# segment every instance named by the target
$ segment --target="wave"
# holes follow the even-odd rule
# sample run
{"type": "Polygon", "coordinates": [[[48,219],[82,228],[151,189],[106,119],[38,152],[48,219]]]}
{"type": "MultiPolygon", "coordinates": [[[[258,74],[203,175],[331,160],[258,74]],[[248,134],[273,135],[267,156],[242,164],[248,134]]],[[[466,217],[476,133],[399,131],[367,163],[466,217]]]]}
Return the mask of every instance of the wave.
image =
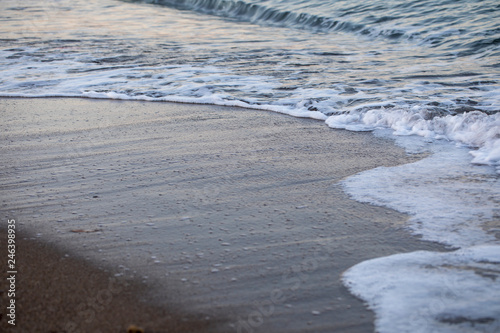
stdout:
{"type": "Polygon", "coordinates": [[[302,29],[311,30],[317,32],[353,32],[365,35],[375,35],[384,36],[390,38],[399,38],[403,36],[411,38],[406,32],[400,29],[376,29],[360,23],[351,22],[346,20],[341,20],[326,16],[323,16],[290,10],[283,10],[256,4],[248,3],[244,1],[222,0],[134,0],[128,2],[140,2],[160,5],[182,10],[191,10],[211,15],[233,19],[240,21],[268,25],[302,29]]]}
{"type": "MultiPolygon", "coordinates": [[[[236,21],[265,25],[299,29],[325,33],[336,32],[352,33],[370,38],[383,38],[396,41],[401,40],[414,41],[432,48],[440,48],[457,51],[460,57],[483,53],[487,51],[487,55],[491,56],[491,51],[498,50],[500,38],[498,28],[489,22],[498,19],[498,15],[490,11],[484,11],[484,8],[495,8],[490,2],[479,5],[471,12],[481,18],[482,25],[477,25],[469,13],[462,9],[458,10],[451,3],[444,3],[437,5],[429,2],[424,5],[430,8],[426,12],[430,17],[423,16],[418,8],[407,7],[403,8],[377,5],[369,5],[356,9],[343,8],[322,12],[316,8],[314,13],[306,13],[307,6],[294,7],[293,3],[283,5],[278,3],[276,9],[272,3],[268,6],[241,0],[122,0],[126,2],[138,2],[158,5],[181,10],[188,10],[210,15],[227,18],[236,21]],[[463,21],[468,21],[474,28],[470,30],[463,27],[463,21]],[[448,13],[447,17],[443,19],[442,12],[448,13]]],[[[313,2],[317,5],[322,6],[320,2],[313,2]]]]}

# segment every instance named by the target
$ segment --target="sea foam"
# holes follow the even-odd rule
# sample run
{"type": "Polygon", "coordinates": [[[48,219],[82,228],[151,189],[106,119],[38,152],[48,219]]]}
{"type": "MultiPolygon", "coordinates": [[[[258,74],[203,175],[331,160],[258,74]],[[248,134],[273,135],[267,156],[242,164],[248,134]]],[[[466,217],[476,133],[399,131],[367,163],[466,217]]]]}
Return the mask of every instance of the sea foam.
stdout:
{"type": "Polygon", "coordinates": [[[383,108],[374,109],[364,112],[355,112],[330,116],[326,121],[327,125],[333,128],[340,128],[355,131],[369,131],[382,128],[387,128],[393,130],[393,134],[397,136],[407,135],[405,136],[415,135],[430,139],[441,139],[459,143],[474,149],[471,153],[474,157],[472,163],[496,166],[498,172],[500,173],[500,113],[487,114],[483,112],[473,111],[455,115],[438,116],[429,119],[429,109],[420,106],[416,106],[408,110],[387,110],[383,108]]]}
{"type": "Polygon", "coordinates": [[[500,245],[483,245],[464,249],[448,253],[439,253],[423,251],[395,255],[366,261],[348,270],[343,276],[344,283],[352,293],[368,302],[370,308],[377,314],[376,325],[377,332],[390,333],[410,332],[415,333],[439,332],[444,333],[471,332],[488,332],[492,333],[500,331],[500,286],[500,245]]]}
{"type": "MultiPolygon", "coordinates": [[[[376,314],[376,328],[378,332],[498,332],[500,325],[500,288],[498,282],[500,275],[500,228],[498,220],[500,198],[499,193],[500,187],[498,175],[491,166],[470,164],[467,160],[468,148],[445,141],[427,141],[423,138],[402,136],[398,143],[420,152],[429,150],[431,155],[415,163],[392,167],[381,167],[366,171],[346,179],[342,184],[346,192],[355,200],[388,207],[409,214],[408,228],[413,234],[421,236],[423,240],[438,242],[455,250],[450,252],[417,252],[401,254],[370,260],[356,265],[343,274],[343,281],[352,293],[363,299],[376,314]]],[[[464,124],[468,115],[459,115],[461,121],[454,120],[445,124],[451,129],[449,135],[461,136],[472,142],[480,143],[490,139],[488,131],[478,136],[469,135],[467,126],[450,126],[454,123],[464,124]]],[[[480,116],[486,125],[499,117],[480,116]]],[[[484,151],[488,145],[487,141],[481,149],[472,153],[484,151]]],[[[437,134],[430,132],[430,138],[436,138],[437,134]]],[[[498,130],[491,127],[490,132],[498,130]]]]}

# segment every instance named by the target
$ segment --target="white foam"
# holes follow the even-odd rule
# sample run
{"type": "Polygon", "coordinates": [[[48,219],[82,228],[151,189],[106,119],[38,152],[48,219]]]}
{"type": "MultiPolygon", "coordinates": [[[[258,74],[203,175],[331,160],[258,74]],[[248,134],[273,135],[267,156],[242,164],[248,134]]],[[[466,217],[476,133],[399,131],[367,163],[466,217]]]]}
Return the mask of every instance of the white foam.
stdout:
{"type": "Polygon", "coordinates": [[[500,332],[500,245],[487,245],[468,248],[448,253],[438,253],[423,251],[395,255],[366,261],[353,267],[343,274],[343,280],[352,293],[365,300],[376,314],[376,330],[381,333],[420,332],[424,333],[433,332],[447,333],[468,332],[500,332]]]}
{"type": "Polygon", "coordinates": [[[498,206],[500,187],[498,177],[492,169],[488,167],[475,166],[467,162],[467,149],[459,147],[446,143],[428,145],[435,151],[431,156],[414,163],[393,167],[381,167],[364,172],[346,179],[343,183],[346,192],[356,200],[373,204],[386,206],[410,215],[409,226],[416,234],[422,235],[425,240],[434,241],[455,247],[472,246],[496,240],[493,236],[488,234],[482,229],[481,224],[492,219],[498,206]]]}
{"type": "MultiPolygon", "coordinates": [[[[171,65],[167,66],[144,67],[117,66],[102,68],[102,65],[91,63],[81,64],[75,60],[86,55],[70,56],[61,54],[57,61],[42,64],[35,58],[25,55],[21,61],[4,61],[0,76],[10,79],[0,80],[0,96],[7,97],[79,97],[113,99],[176,102],[221,105],[265,110],[282,113],[298,117],[326,120],[327,116],[320,112],[297,106],[288,101],[261,100],[256,94],[272,95],[275,88],[281,85],[275,78],[256,75],[236,75],[227,69],[213,66],[171,65]],[[238,98],[224,91],[229,87],[232,91],[236,90],[243,98],[238,98]]],[[[35,48],[25,48],[25,54],[35,54],[40,50],[35,48]]],[[[0,51],[6,60],[10,52],[0,51]]],[[[300,97],[296,102],[300,103],[300,97]]]]}
{"type": "MultiPolygon", "coordinates": [[[[411,231],[426,240],[438,242],[460,249],[450,253],[428,252],[416,252],[375,259],[358,264],[344,274],[343,281],[352,293],[363,299],[376,314],[376,330],[383,333],[402,332],[498,332],[500,328],[500,241],[493,233],[499,233],[494,221],[497,217],[500,198],[500,187],[498,174],[491,167],[471,164],[468,160],[468,149],[445,142],[420,140],[416,137],[401,137],[400,144],[406,145],[410,142],[412,150],[421,151],[425,147],[432,152],[430,156],[414,163],[393,167],[382,167],[363,172],[347,179],[343,183],[344,189],[356,200],[389,207],[411,215],[407,225],[411,231]]],[[[489,135],[482,132],[483,139],[489,135]]]]}
{"type": "Polygon", "coordinates": [[[500,139],[496,139],[488,142],[483,147],[476,151],[469,152],[474,156],[472,163],[488,165],[495,165],[499,174],[500,172],[500,139]]]}
{"type": "Polygon", "coordinates": [[[460,143],[480,150],[470,152],[475,157],[472,163],[494,165],[500,174],[500,112],[490,115],[476,111],[427,119],[429,110],[417,105],[410,110],[400,109],[399,110],[379,108],[363,112],[353,112],[345,114],[330,116],[326,121],[327,125],[333,128],[340,128],[355,131],[368,131],[380,128],[387,128],[392,129],[394,135],[417,135],[429,139],[444,139],[460,143]]]}
{"type": "MultiPolygon", "coordinates": [[[[345,94],[345,84],[337,83],[328,88],[313,87],[306,85],[288,90],[280,90],[282,83],[279,78],[263,75],[244,75],[227,68],[204,64],[199,66],[186,64],[172,65],[140,66],[136,64],[118,63],[102,64],[87,53],[65,52],[56,48],[49,51],[33,47],[23,47],[23,52],[0,51],[0,96],[11,97],[44,97],[51,96],[104,98],[215,104],[267,110],[302,117],[325,120],[330,127],[359,131],[368,131],[378,128],[391,128],[395,135],[417,135],[431,139],[442,138],[464,144],[475,149],[473,163],[496,165],[500,169],[500,113],[486,114],[482,112],[472,112],[431,118],[432,108],[406,101],[405,91],[420,93],[430,98],[438,87],[409,80],[404,87],[387,89],[382,87],[358,88],[354,94],[345,94]],[[38,55],[45,52],[50,61],[41,62],[38,55]],[[337,115],[339,107],[349,113],[337,115]],[[329,117],[324,114],[336,114],[329,117]],[[393,107],[385,109],[384,105],[393,107]]],[[[500,107],[497,87],[489,86],[470,92],[469,98],[478,99],[481,109],[493,112],[500,107]]],[[[444,106],[448,100],[451,108],[458,106],[450,100],[459,98],[456,91],[448,91],[439,100],[444,106]]]]}

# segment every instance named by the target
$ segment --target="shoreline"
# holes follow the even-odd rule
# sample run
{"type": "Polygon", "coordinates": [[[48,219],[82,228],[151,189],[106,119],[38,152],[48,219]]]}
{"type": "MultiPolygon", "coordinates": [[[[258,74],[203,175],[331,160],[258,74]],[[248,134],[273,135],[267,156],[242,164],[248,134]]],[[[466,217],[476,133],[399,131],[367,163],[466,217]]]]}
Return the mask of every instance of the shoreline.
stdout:
{"type": "MultiPolygon", "coordinates": [[[[225,322],[216,331],[287,332],[373,332],[373,314],[340,284],[340,274],[355,264],[370,258],[423,249],[444,250],[440,245],[421,241],[409,234],[404,226],[407,216],[385,208],[352,201],[336,184],[350,175],[382,165],[395,165],[417,160],[391,142],[366,133],[356,133],[330,129],[314,120],[297,118],[273,112],[207,105],[83,99],[59,98],[0,98],[0,103],[5,111],[5,122],[2,126],[5,140],[2,185],[12,195],[2,202],[2,218],[14,218],[20,222],[20,228],[36,236],[43,245],[49,243],[63,256],[78,257],[145,287],[138,292],[155,313],[167,308],[177,296],[184,309],[225,322]]],[[[56,272],[48,280],[58,278],[62,273],[56,272]]]]}

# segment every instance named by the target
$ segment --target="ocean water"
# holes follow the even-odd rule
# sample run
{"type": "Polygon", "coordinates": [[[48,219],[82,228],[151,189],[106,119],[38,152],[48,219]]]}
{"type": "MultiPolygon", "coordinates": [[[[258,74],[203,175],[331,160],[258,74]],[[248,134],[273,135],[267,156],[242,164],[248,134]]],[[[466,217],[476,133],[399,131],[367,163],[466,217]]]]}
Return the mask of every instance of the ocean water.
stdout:
{"type": "Polygon", "coordinates": [[[344,275],[345,284],[375,311],[379,332],[421,331],[426,332],[495,332],[500,330],[500,207],[500,4],[493,0],[458,1],[402,0],[373,1],[277,0],[159,0],[155,1],[83,0],[26,1],[2,0],[0,4],[0,97],[37,97],[60,96],[217,104],[267,110],[324,121],[329,127],[363,131],[393,138],[410,152],[429,152],[430,157],[413,164],[392,168],[379,168],[351,177],[343,182],[344,190],[357,200],[390,207],[410,215],[409,230],[426,240],[440,242],[455,250],[447,254],[418,252],[374,260],[356,266],[344,275]],[[412,294],[394,291],[411,290],[412,294]]]}

